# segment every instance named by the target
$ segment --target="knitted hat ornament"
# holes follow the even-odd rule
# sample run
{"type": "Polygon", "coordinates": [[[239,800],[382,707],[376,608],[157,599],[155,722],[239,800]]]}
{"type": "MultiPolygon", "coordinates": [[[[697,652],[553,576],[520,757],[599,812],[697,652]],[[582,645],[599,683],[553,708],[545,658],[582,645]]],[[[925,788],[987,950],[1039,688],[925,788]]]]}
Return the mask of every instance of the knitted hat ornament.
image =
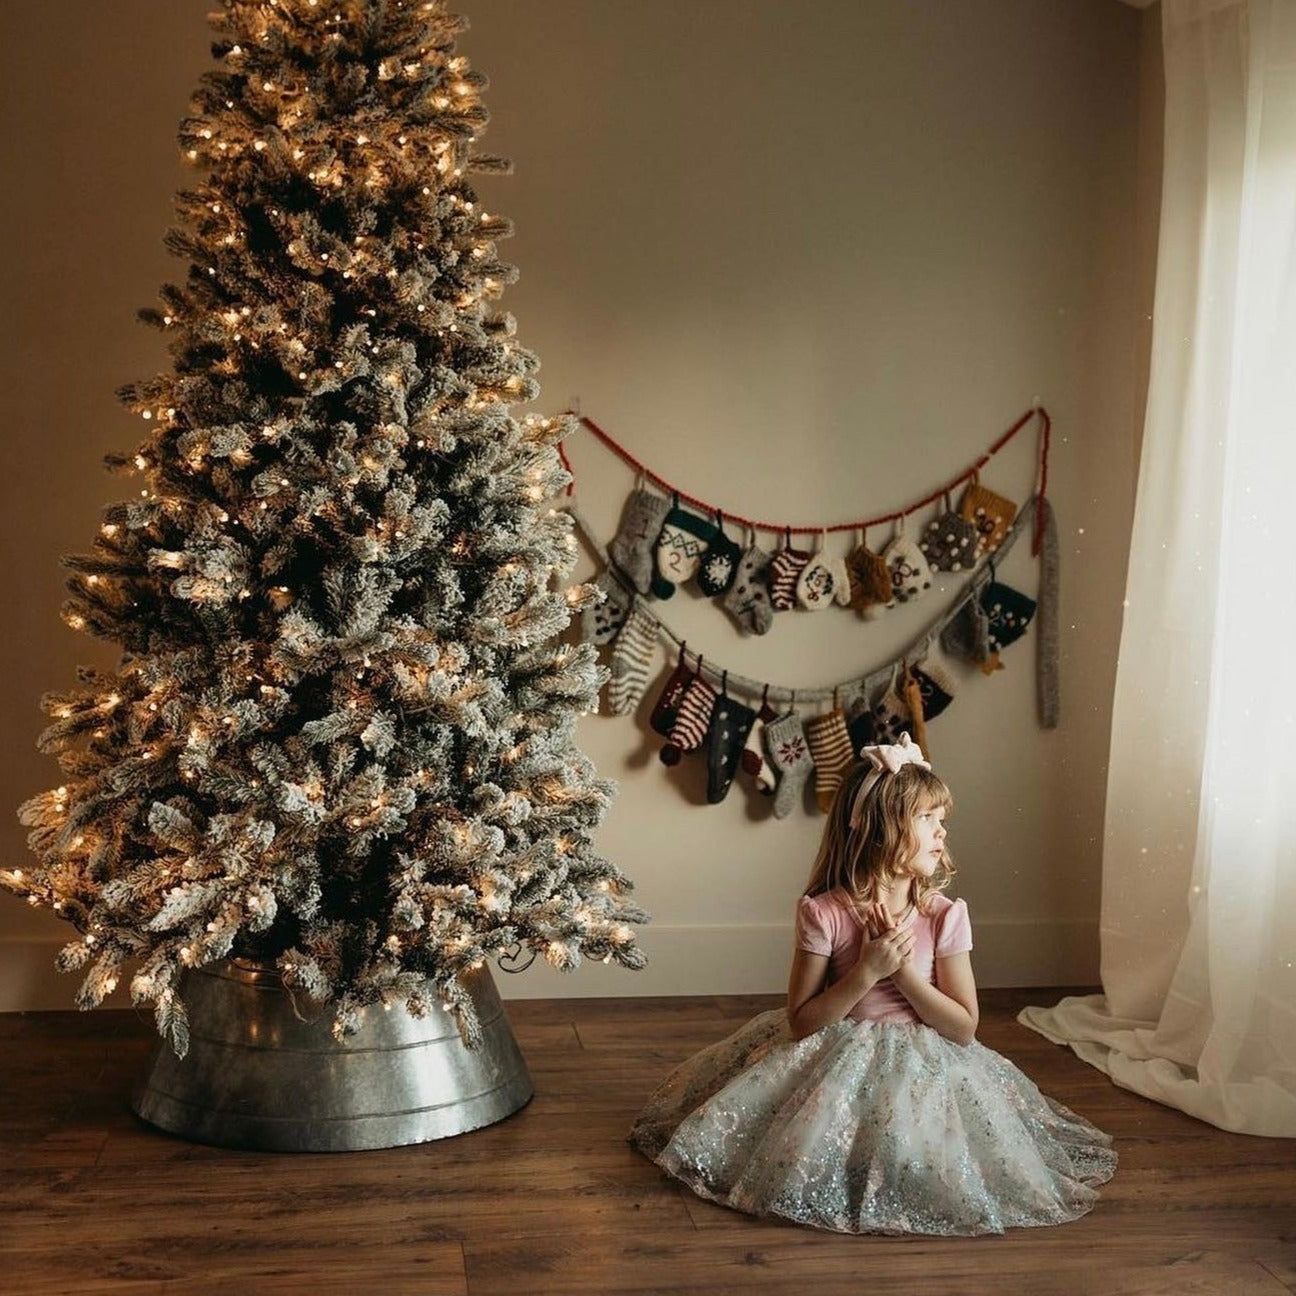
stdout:
{"type": "Polygon", "coordinates": [[[918,545],[931,568],[939,571],[956,572],[971,568],[975,563],[979,548],[980,535],[975,523],[952,510],[948,492],[945,496],[945,512],[925,528],[918,545]]]}
{"type": "Polygon", "coordinates": [[[586,642],[601,646],[614,640],[629,615],[633,594],[611,571],[605,570],[593,584],[605,595],[601,601],[586,608],[580,614],[581,637],[586,642]]]}
{"type": "Polygon", "coordinates": [[[978,554],[984,554],[997,548],[1007,533],[1016,515],[1017,507],[1012,501],[980,485],[978,476],[975,472],[961,499],[959,511],[962,517],[975,525],[979,536],[978,554]]]}
{"type": "Polygon", "coordinates": [[[679,706],[688,687],[694,676],[694,671],[689,668],[684,659],[684,649],[681,645],[676,665],[658,697],[650,717],[650,726],[661,736],[668,737],[674,725],[679,706]]]}
{"type": "Polygon", "coordinates": [[[717,698],[716,690],[701,676],[699,663],[699,670],[688,685],[681,700],[666,744],[659,753],[661,762],[671,767],[678,763],[682,755],[699,749],[705,740],[717,698]]]}
{"type": "Polygon", "coordinates": [[[756,711],[727,695],[727,679],[722,679],[721,693],[713,709],[707,734],[705,751],[708,771],[707,790],[708,803],[717,804],[725,799],[743,757],[746,742],[757,717],[756,711]]]}
{"type": "Polygon", "coordinates": [[[727,536],[724,530],[723,515],[717,511],[716,520],[716,535],[702,559],[697,572],[697,584],[702,593],[712,598],[724,596],[735,583],[742,557],[742,548],[727,536]]]}
{"type": "Polygon", "coordinates": [[[767,573],[767,581],[772,609],[777,612],[792,610],[796,605],[797,580],[814,555],[808,552],[796,550],[791,547],[789,534],[782,549],[774,556],[767,573]]]}
{"type": "Polygon", "coordinates": [[[636,709],[646,690],[657,645],[658,623],[637,601],[614,643],[611,664],[611,674],[607,691],[610,714],[618,715],[630,714],[636,709]]]}
{"type": "Polygon", "coordinates": [[[796,601],[803,609],[818,611],[836,604],[843,607],[849,604],[851,595],[849,578],[844,559],[820,551],[815,553],[798,574],[796,588],[796,601]]]}
{"type": "Polygon", "coordinates": [[[655,570],[649,591],[658,599],[668,599],[674,595],[677,585],[695,576],[704,556],[718,535],[716,527],[707,519],[680,507],[677,502],[671,507],[657,539],[655,551],[655,570]]]}
{"type": "Polygon", "coordinates": [[[914,600],[931,587],[932,581],[931,569],[918,546],[905,530],[905,520],[902,516],[898,521],[895,534],[884,550],[882,556],[890,572],[892,588],[892,601],[906,602],[914,600]]]}
{"type": "Polygon", "coordinates": [[[773,613],[767,581],[768,570],[773,556],[752,542],[743,552],[733,585],[724,597],[723,606],[744,630],[760,635],[767,633],[773,624],[773,613]]]}
{"type": "Polygon", "coordinates": [[[913,765],[930,770],[931,766],[918,745],[912,742],[908,733],[900,733],[895,743],[866,746],[860,750],[859,757],[871,767],[862,780],[855,794],[849,818],[850,827],[854,829],[860,826],[868,796],[884,777],[898,773],[905,765],[913,765]]]}
{"type": "Polygon", "coordinates": [[[653,576],[656,542],[671,508],[671,502],[665,497],[642,488],[634,491],[627,501],[618,531],[609,546],[609,555],[614,564],[626,575],[641,594],[648,594],[653,576]]]}

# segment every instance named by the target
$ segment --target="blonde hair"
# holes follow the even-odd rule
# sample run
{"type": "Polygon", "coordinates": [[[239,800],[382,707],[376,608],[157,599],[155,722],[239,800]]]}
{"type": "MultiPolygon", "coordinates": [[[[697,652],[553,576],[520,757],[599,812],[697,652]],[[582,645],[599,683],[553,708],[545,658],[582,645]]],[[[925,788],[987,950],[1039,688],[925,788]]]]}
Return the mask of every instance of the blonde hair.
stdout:
{"type": "MultiPolygon", "coordinates": [[[[857,902],[867,903],[879,898],[890,884],[905,875],[904,867],[919,847],[913,829],[914,818],[924,810],[952,809],[954,799],[945,783],[931,771],[910,763],[894,773],[884,773],[865,797],[859,824],[852,829],[850,821],[860,784],[873,767],[860,761],[846,775],[836,794],[804,895],[813,896],[841,887],[857,902]]],[[[925,913],[931,897],[947,887],[957,871],[951,856],[945,851],[930,878],[913,877],[913,901],[919,912],[925,913]]]]}

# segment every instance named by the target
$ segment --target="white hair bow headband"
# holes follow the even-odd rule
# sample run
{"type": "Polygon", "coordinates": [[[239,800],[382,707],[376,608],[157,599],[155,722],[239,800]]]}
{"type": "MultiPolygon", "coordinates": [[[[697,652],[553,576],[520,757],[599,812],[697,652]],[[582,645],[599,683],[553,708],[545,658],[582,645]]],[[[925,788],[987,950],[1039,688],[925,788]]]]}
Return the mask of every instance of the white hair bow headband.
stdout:
{"type": "Polygon", "coordinates": [[[853,829],[858,827],[862,817],[865,800],[884,773],[897,773],[903,766],[911,764],[930,770],[930,762],[926,760],[919,745],[911,741],[908,731],[900,735],[898,743],[867,746],[860,749],[859,757],[873,766],[865,775],[856,794],[851,811],[849,825],[853,829]]]}

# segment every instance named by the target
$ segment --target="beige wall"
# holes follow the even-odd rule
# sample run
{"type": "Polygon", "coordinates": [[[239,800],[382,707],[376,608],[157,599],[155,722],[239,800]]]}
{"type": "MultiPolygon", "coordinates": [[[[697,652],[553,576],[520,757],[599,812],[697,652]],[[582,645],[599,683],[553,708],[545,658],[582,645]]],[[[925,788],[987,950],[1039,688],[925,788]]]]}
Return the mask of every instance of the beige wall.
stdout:
{"type": "MultiPolygon", "coordinates": [[[[972,459],[1038,395],[1055,415],[1052,491],[1063,536],[1063,725],[1047,734],[1034,724],[1033,644],[1020,644],[994,679],[965,674],[954,707],[931,727],[935,758],[958,798],[952,840],[976,928],[978,976],[986,985],[1094,982],[1105,759],[1145,369],[1159,162],[1156,19],[1112,0],[544,0],[464,0],[474,24],[462,48],[492,78],[490,148],[514,157],[518,174],[482,185],[484,200],[519,224],[510,252],[524,276],[507,301],[544,363],[545,409],[579,398],[584,410],[680,487],[736,512],[799,523],[878,513],[925,494],[972,459]]],[[[0,804],[9,806],[56,780],[55,766],[33,752],[39,693],[64,685],[96,649],[60,626],[58,554],[84,546],[116,484],[97,469],[99,455],[132,439],[111,391],[163,362],[156,338],[131,319],[173,269],[159,242],[178,182],[173,130],[206,57],[205,0],[68,1],[0,10],[4,137],[6,469],[0,523],[10,603],[0,676],[6,742],[0,756],[0,804]]],[[[639,976],[597,966],[564,979],[544,968],[504,981],[505,994],[713,993],[781,989],[788,956],[789,916],[822,824],[807,812],[778,823],[740,787],[719,808],[704,805],[698,761],[667,773],[646,733],[646,707],[635,720],[596,715],[583,722],[581,745],[622,788],[599,844],[631,874],[655,920],[641,937],[653,963],[639,976]]],[[[939,609],[940,591],[871,625],[841,611],[783,616],[766,638],[743,638],[713,605],[682,592],[662,613],[714,662],[782,684],[813,688],[886,662],[939,609]]],[[[73,986],[47,968],[64,928],[0,897],[0,1007],[64,1006],[73,986]]],[[[633,477],[581,432],[569,444],[584,512],[607,539],[633,477]]],[[[1020,499],[1030,488],[1032,440],[1023,437],[985,475],[988,484],[1020,499]]],[[[4,861],[22,860],[23,834],[8,810],[0,818],[4,861]]],[[[1002,575],[1032,592],[1036,574],[1021,545],[1002,575]]]]}

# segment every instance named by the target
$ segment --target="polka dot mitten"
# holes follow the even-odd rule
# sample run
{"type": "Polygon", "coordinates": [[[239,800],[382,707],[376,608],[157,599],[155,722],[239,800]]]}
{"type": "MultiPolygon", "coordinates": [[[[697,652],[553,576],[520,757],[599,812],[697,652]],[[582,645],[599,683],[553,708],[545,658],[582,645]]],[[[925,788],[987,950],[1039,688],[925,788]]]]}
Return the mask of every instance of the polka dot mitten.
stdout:
{"type": "Polygon", "coordinates": [[[673,596],[677,586],[695,575],[706,553],[718,535],[717,527],[707,519],[675,505],[670,509],[657,540],[655,554],[655,571],[651,583],[651,592],[656,598],[667,599],[673,596]]]}
{"type": "Polygon", "coordinates": [[[827,813],[844,776],[853,762],[853,754],[844,712],[838,707],[827,714],[813,717],[804,725],[806,738],[814,764],[815,790],[816,802],[821,812],[827,813]]]}
{"type": "Polygon", "coordinates": [[[659,753],[660,760],[669,767],[677,764],[683,754],[698,750],[706,738],[717,697],[715,690],[702,677],[700,673],[694,676],[683,695],[666,744],[659,753]]]}
{"type": "Polygon", "coordinates": [[[800,716],[793,711],[786,715],[769,723],[765,728],[764,739],[767,755],[778,776],[778,784],[775,796],[773,811],[776,818],[783,818],[789,815],[802,794],[802,790],[813,767],[813,762],[800,716]]]}
{"type": "Polygon", "coordinates": [[[584,641],[599,645],[608,643],[615,639],[629,614],[633,594],[610,572],[604,571],[594,583],[605,595],[604,600],[581,611],[581,636],[584,641]]]}
{"type": "Polygon", "coordinates": [[[656,652],[659,625],[641,606],[636,603],[615,641],[611,661],[611,675],[608,687],[609,713],[616,715],[631,714],[638,705],[648,684],[652,662],[656,652]]]}
{"type": "Polygon", "coordinates": [[[771,560],[770,555],[753,543],[743,553],[733,585],[725,596],[723,606],[742,628],[759,635],[766,634],[773,624],[773,611],[766,580],[771,560]]]}
{"type": "Polygon", "coordinates": [[[641,594],[648,594],[653,573],[654,550],[662,527],[671,508],[670,500],[645,489],[637,489],[628,499],[617,534],[609,545],[609,557],[626,575],[641,594]]]}
{"type": "Polygon", "coordinates": [[[713,708],[706,740],[706,755],[708,775],[707,799],[710,804],[719,804],[727,795],[742,758],[746,741],[758,715],[754,710],[728,696],[723,689],[713,708]]]}
{"type": "Polygon", "coordinates": [[[951,508],[948,494],[945,498],[945,513],[927,525],[920,538],[919,547],[931,569],[953,573],[971,569],[975,564],[980,545],[980,536],[975,523],[951,508]]]}
{"type": "Polygon", "coordinates": [[[981,597],[981,604],[989,621],[989,645],[991,652],[997,653],[1020,638],[1026,631],[1035,612],[1036,603],[1026,595],[996,580],[992,580],[981,597]]]}
{"type": "Polygon", "coordinates": [[[918,546],[905,530],[902,518],[895,534],[884,550],[882,555],[891,575],[893,601],[907,602],[917,598],[932,585],[931,569],[918,546]]]}

